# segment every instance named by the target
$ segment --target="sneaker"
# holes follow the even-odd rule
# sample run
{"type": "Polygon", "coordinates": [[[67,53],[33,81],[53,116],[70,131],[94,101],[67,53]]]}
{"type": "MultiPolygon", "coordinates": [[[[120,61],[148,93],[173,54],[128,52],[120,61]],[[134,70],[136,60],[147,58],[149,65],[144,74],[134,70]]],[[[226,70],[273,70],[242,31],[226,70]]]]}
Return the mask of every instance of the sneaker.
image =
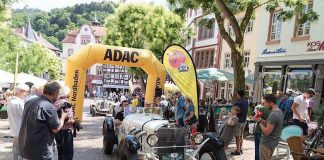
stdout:
{"type": "Polygon", "coordinates": [[[243,154],[243,152],[244,151],[240,150],[240,153],[243,154]]]}
{"type": "Polygon", "coordinates": [[[241,155],[241,153],[237,151],[233,152],[231,152],[231,155],[241,155]]]}

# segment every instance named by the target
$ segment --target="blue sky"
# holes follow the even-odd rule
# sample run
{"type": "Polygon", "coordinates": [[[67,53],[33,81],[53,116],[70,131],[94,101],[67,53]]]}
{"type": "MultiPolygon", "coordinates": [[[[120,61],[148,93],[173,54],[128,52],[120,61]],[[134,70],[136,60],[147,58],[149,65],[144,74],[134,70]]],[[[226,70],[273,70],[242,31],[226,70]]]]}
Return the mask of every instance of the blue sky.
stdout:
{"type": "MultiPolygon", "coordinates": [[[[107,1],[111,1],[118,2],[121,0],[19,0],[19,2],[14,4],[13,7],[14,8],[22,8],[27,5],[31,8],[35,8],[40,9],[45,11],[49,11],[54,8],[62,8],[68,6],[72,6],[76,4],[85,3],[96,2],[107,1]]],[[[166,6],[166,0],[126,0],[132,3],[145,2],[147,3],[154,2],[154,4],[166,6]]]]}

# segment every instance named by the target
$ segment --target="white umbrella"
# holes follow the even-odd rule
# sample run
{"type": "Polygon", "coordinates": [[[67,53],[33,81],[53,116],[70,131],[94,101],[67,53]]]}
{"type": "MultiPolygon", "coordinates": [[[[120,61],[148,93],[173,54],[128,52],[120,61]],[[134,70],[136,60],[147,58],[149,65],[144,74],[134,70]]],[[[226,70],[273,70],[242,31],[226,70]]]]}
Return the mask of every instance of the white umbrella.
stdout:
{"type": "Polygon", "coordinates": [[[41,85],[43,85],[47,83],[47,80],[34,76],[30,74],[23,73],[19,73],[17,76],[17,83],[23,83],[30,82],[34,84],[41,85]]]}
{"type": "Polygon", "coordinates": [[[0,71],[0,83],[14,83],[14,74],[12,74],[12,73],[1,70],[0,71]]]}
{"type": "Polygon", "coordinates": [[[260,74],[257,79],[255,87],[255,89],[253,97],[253,103],[257,103],[261,102],[263,94],[263,78],[262,74],[260,74]]]}

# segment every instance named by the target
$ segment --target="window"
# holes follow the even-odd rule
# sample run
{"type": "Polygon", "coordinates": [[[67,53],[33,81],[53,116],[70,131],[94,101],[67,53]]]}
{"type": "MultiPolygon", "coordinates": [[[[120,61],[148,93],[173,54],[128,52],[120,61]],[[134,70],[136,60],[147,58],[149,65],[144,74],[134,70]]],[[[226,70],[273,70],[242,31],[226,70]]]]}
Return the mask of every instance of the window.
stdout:
{"type": "Polygon", "coordinates": [[[90,43],[91,39],[91,36],[89,35],[81,35],[81,44],[85,45],[86,44],[90,43]]]}
{"type": "Polygon", "coordinates": [[[95,75],[102,75],[102,66],[96,66],[96,72],[97,74],[95,75]]]}
{"type": "Polygon", "coordinates": [[[254,20],[250,20],[246,28],[245,33],[248,33],[253,31],[253,24],[254,20]]]}
{"type": "Polygon", "coordinates": [[[198,68],[203,68],[204,66],[204,53],[202,52],[200,52],[200,60],[201,58],[199,65],[200,63],[200,67],[198,68]]]}
{"type": "Polygon", "coordinates": [[[232,67],[231,56],[229,53],[227,54],[225,54],[225,64],[224,68],[226,69],[227,68],[231,68],[232,67]]]}
{"type": "Polygon", "coordinates": [[[72,55],[74,52],[74,50],[72,49],[68,49],[68,57],[72,55]]]}
{"type": "Polygon", "coordinates": [[[243,61],[244,67],[249,67],[249,66],[250,52],[244,52],[244,57],[243,61]]]}
{"type": "Polygon", "coordinates": [[[270,35],[269,40],[280,40],[281,28],[281,21],[279,19],[280,12],[276,12],[272,14],[271,19],[270,31],[270,35]]]}
{"type": "MultiPolygon", "coordinates": [[[[308,21],[304,23],[299,25],[297,32],[297,36],[302,36],[309,35],[311,23],[308,21]]],[[[314,3],[313,1],[309,1],[308,5],[305,5],[303,10],[301,14],[301,15],[306,14],[309,12],[313,9],[313,3],[314,3]]]]}
{"type": "Polygon", "coordinates": [[[208,28],[204,26],[199,26],[198,31],[198,40],[202,40],[209,39],[214,37],[215,23],[214,19],[213,21],[210,28],[208,28]]]}
{"type": "Polygon", "coordinates": [[[214,59],[214,49],[212,49],[211,51],[210,49],[209,56],[210,54],[209,59],[209,66],[207,67],[211,67],[209,68],[213,67],[214,59]]]}

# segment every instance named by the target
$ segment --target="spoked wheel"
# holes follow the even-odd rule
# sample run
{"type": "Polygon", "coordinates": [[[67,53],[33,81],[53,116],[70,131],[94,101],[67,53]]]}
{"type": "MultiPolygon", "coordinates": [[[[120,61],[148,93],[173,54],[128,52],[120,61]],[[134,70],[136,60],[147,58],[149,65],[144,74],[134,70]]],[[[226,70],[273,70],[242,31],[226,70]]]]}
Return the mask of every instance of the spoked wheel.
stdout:
{"type": "Polygon", "coordinates": [[[209,152],[205,152],[207,153],[203,153],[200,158],[200,160],[216,160],[216,159],[213,153],[209,152]]]}

